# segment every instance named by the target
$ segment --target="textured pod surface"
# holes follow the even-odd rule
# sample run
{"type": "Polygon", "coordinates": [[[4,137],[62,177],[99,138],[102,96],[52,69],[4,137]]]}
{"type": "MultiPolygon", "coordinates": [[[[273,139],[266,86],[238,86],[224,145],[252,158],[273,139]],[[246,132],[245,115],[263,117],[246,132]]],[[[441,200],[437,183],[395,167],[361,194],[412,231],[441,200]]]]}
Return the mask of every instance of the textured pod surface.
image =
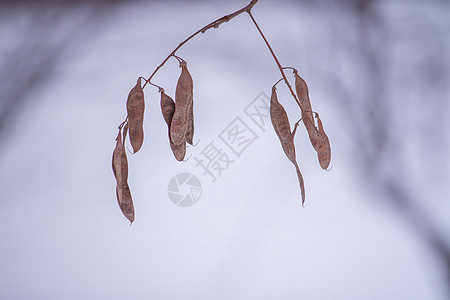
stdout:
{"type": "Polygon", "coordinates": [[[116,146],[113,153],[112,164],[113,172],[119,186],[127,186],[128,166],[127,159],[125,149],[122,138],[121,132],[119,132],[116,142],[116,146]]]}
{"type": "Polygon", "coordinates": [[[193,81],[191,76],[185,65],[183,65],[181,74],[178,80],[176,88],[175,101],[175,111],[172,120],[170,128],[170,137],[172,142],[176,145],[182,144],[185,140],[187,127],[188,127],[188,118],[189,110],[192,104],[193,100],[193,81]]]}
{"type": "Polygon", "coordinates": [[[173,153],[175,157],[178,161],[183,161],[186,153],[186,143],[184,140],[180,145],[176,145],[170,141],[170,146],[173,153]]]}
{"type": "Polygon", "coordinates": [[[116,189],[116,194],[119,206],[121,210],[124,215],[131,223],[134,222],[135,216],[133,203],[132,199],[131,192],[128,186],[124,187],[117,186],[116,189]]]}
{"type": "Polygon", "coordinates": [[[318,144],[319,137],[319,133],[317,129],[314,124],[314,119],[310,119],[308,115],[302,111],[302,117],[303,123],[305,127],[307,130],[310,140],[311,143],[314,149],[317,151],[318,147],[317,142],[318,144]]]}
{"type": "Polygon", "coordinates": [[[316,116],[318,123],[319,134],[317,148],[318,157],[319,163],[322,169],[327,169],[330,163],[331,159],[331,149],[330,145],[329,140],[323,129],[323,125],[318,114],[316,114],[316,116]]]}
{"type": "Polygon", "coordinates": [[[305,201],[305,196],[304,181],[296,160],[295,147],[294,142],[294,138],[298,124],[296,124],[293,132],[291,134],[289,120],[286,112],[283,106],[279,102],[277,97],[276,88],[273,86],[270,104],[270,115],[273,126],[278,137],[281,143],[283,149],[285,153],[288,158],[294,165],[296,169],[300,186],[302,198],[302,206],[305,201]]]}
{"type": "Polygon", "coordinates": [[[270,115],[273,126],[277,135],[281,141],[288,140],[291,135],[291,131],[288,116],[283,106],[279,102],[277,96],[276,89],[277,88],[273,87],[270,102],[270,115]]]}
{"type": "MultiPolygon", "coordinates": [[[[130,222],[134,222],[134,208],[130,190],[127,182],[128,172],[128,166],[126,154],[121,132],[120,131],[116,140],[116,146],[113,153],[112,164],[113,172],[116,179],[116,194],[120,209],[125,216],[130,222]]],[[[126,128],[124,128],[124,138],[126,134],[126,128]]]]}
{"type": "Polygon", "coordinates": [[[130,92],[127,99],[127,110],[129,129],[129,134],[130,142],[135,153],[140,149],[143,143],[144,136],[143,127],[143,123],[145,106],[144,95],[143,91],[141,87],[141,83],[140,78],[136,84],[130,92]]]}
{"type": "Polygon", "coordinates": [[[171,97],[166,94],[162,91],[161,94],[161,102],[160,102],[162,114],[165,121],[168,126],[169,137],[169,141],[171,149],[175,157],[178,161],[183,161],[184,158],[186,153],[186,142],[182,142],[180,145],[176,145],[171,141],[170,136],[170,128],[175,109],[175,103],[171,97]]]}
{"type": "Polygon", "coordinates": [[[300,107],[302,111],[302,118],[308,117],[311,121],[315,120],[313,119],[312,108],[310,102],[308,88],[306,82],[299,76],[297,70],[294,71],[295,83],[296,92],[300,103],[300,107]]]}
{"type": "Polygon", "coordinates": [[[317,129],[314,124],[314,119],[313,117],[311,104],[310,102],[308,88],[306,82],[298,74],[297,70],[294,70],[295,84],[296,91],[298,99],[299,99],[303,122],[305,127],[307,130],[313,148],[317,151],[318,144],[318,133],[317,129]]]}

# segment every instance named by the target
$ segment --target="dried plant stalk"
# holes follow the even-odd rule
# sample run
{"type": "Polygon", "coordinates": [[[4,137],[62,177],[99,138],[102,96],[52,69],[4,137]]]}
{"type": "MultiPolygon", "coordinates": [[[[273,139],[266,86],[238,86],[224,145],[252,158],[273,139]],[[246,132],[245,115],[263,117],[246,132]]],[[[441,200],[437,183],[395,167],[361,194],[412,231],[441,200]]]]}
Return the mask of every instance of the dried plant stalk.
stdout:
{"type": "Polygon", "coordinates": [[[308,117],[309,119],[313,121],[313,117],[311,104],[310,102],[308,88],[306,82],[298,75],[298,71],[294,69],[295,85],[297,96],[299,100],[300,106],[302,112],[302,118],[308,117]],[[305,116],[303,116],[304,113],[305,116]]]}
{"type": "MultiPolygon", "coordinates": [[[[212,28],[216,28],[243,13],[247,13],[263,39],[279,70],[286,85],[294,99],[300,107],[303,123],[306,128],[312,145],[317,152],[320,165],[324,170],[330,165],[331,151],[329,140],[323,129],[323,125],[317,113],[318,129],[314,123],[313,113],[309,97],[308,87],[305,81],[298,75],[298,71],[293,67],[282,67],[272,48],[252,14],[252,8],[259,0],[252,0],[247,6],[212,22],[198,30],[183,41],[171,52],[145,81],[141,89],[140,76],[135,86],[129,93],[127,101],[127,118],[119,127],[119,133],[113,155],[112,169],[117,182],[116,193],[120,208],[126,217],[132,222],[134,221],[134,208],[130,190],[127,182],[128,166],[124,144],[128,132],[131,145],[135,154],[142,146],[144,137],[143,128],[143,122],[145,106],[143,88],[148,84],[161,88],[161,110],[168,127],[169,143],[175,157],[179,162],[184,159],[186,152],[186,143],[193,144],[194,126],[193,91],[193,80],[187,68],[186,61],[177,56],[176,52],[185,44],[195,36],[212,28]],[[173,56],[180,61],[181,72],[177,83],[174,102],[172,98],[165,94],[163,89],[151,82],[152,78],[165,64],[173,56]],[[295,86],[296,94],[284,73],[285,68],[294,69],[295,86]],[[123,127],[123,139],[120,133],[123,127]]],[[[272,90],[270,106],[270,115],[273,126],[282,146],[283,150],[288,158],[295,166],[301,190],[302,205],[305,201],[305,191],[303,178],[296,160],[294,137],[300,121],[296,123],[292,133],[287,113],[278,100],[275,85],[272,90]]]]}

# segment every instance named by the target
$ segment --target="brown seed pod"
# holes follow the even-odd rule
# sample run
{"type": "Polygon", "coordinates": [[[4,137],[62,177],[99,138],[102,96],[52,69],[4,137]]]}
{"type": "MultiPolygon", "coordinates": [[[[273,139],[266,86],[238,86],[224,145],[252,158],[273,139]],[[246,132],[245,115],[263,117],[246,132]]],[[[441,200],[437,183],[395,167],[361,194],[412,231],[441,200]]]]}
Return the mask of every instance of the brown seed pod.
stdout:
{"type": "Polygon", "coordinates": [[[125,149],[122,138],[122,134],[120,130],[116,140],[116,146],[113,153],[112,165],[114,174],[115,177],[119,186],[127,186],[128,166],[127,159],[125,149]]]}
{"type": "Polygon", "coordinates": [[[172,120],[170,128],[170,137],[172,142],[176,145],[180,145],[185,141],[186,133],[188,125],[188,119],[189,111],[193,101],[193,81],[191,76],[184,62],[182,65],[181,63],[182,71],[178,81],[176,88],[175,101],[175,111],[172,120]]]}
{"type": "Polygon", "coordinates": [[[330,163],[331,157],[331,149],[328,137],[327,136],[324,131],[322,122],[321,121],[318,113],[316,113],[316,118],[317,118],[319,134],[318,138],[317,149],[319,163],[322,169],[327,169],[330,163]]]}
{"type": "Polygon", "coordinates": [[[144,136],[143,129],[143,123],[145,106],[144,95],[143,91],[141,87],[141,82],[140,77],[136,84],[130,92],[127,99],[127,109],[129,129],[130,142],[135,153],[140,149],[143,143],[144,136]]]}
{"type": "Polygon", "coordinates": [[[303,178],[297,163],[295,151],[294,138],[298,124],[296,124],[292,133],[291,133],[289,121],[287,114],[283,106],[278,101],[275,85],[272,89],[272,92],[270,104],[270,114],[272,123],[276,133],[281,143],[283,149],[285,153],[288,158],[294,165],[296,169],[301,190],[302,200],[302,206],[305,201],[305,192],[303,178]]]}
{"type": "Polygon", "coordinates": [[[175,103],[171,97],[167,95],[164,91],[161,91],[161,102],[160,100],[161,111],[164,119],[169,128],[171,124],[175,109],[175,103]]]}
{"type": "Polygon", "coordinates": [[[186,144],[187,143],[183,142],[179,145],[175,145],[170,139],[170,128],[175,109],[175,104],[172,98],[166,94],[165,93],[164,91],[161,91],[161,109],[163,116],[164,119],[168,126],[169,138],[170,146],[173,153],[175,157],[178,161],[183,161],[186,151],[186,144]]]}
{"type": "Polygon", "coordinates": [[[317,151],[318,133],[317,129],[314,124],[314,119],[313,117],[311,104],[310,102],[308,88],[306,82],[298,75],[298,71],[294,68],[295,85],[297,96],[299,100],[302,113],[302,117],[304,125],[307,130],[313,148],[317,151]]]}
{"type": "MultiPolygon", "coordinates": [[[[134,221],[134,210],[133,203],[130,190],[127,182],[128,170],[128,166],[126,154],[125,149],[123,142],[121,131],[119,129],[119,133],[116,140],[116,146],[113,153],[112,164],[113,172],[117,182],[116,189],[116,194],[120,209],[129,221],[132,222],[134,221]]],[[[126,134],[124,131],[124,136],[126,134]]]]}
{"type": "Polygon", "coordinates": [[[283,106],[279,102],[278,100],[275,85],[272,89],[270,104],[270,114],[272,123],[274,127],[276,133],[280,140],[281,141],[285,141],[290,139],[291,133],[290,126],[287,114],[283,106]]]}
{"type": "Polygon", "coordinates": [[[308,114],[302,111],[302,117],[303,123],[305,127],[307,130],[310,140],[311,143],[314,149],[317,151],[317,145],[319,137],[319,133],[317,129],[314,124],[314,119],[310,119],[308,114]]]}
{"type": "Polygon", "coordinates": [[[294,69],[295,85],[297,96],[299,100],[301,111],[302,109],[302,118],[309,117],[311,121],[314,121],[313,117],[311,104],[310,102],[308,88],[306,82],[298,75],[298,71],[294,69]],[[304,117],[303,115],[304,113],[305,115],[304,117]]]}

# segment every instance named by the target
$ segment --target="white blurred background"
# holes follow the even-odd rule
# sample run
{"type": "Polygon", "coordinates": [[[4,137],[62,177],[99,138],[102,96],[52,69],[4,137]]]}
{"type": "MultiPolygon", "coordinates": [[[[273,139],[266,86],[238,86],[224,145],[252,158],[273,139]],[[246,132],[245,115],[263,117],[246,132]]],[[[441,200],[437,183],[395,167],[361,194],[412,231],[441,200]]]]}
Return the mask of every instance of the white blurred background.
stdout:
{"type": "MultiPolygon", "coordinates": [[[[129,156],[129,179],[137,218],[131,227],[117,205],[111,159],[118,125],[124,120],[126,96],[139,76],[147,77],[182,40],[209,22],[247,5],[249,1],[59,1],[0,1],[0,244],[0,299],[448,299],[450,282],[449,117],[449,1],[388,1],[366,0],[315,1],[259,1],[252,11],[283,65],[297,67],[309,86],[313,109],[319,113],[331,142],[333,168],[328,172],[321,170],[304,128],[300,126],[295,140],[298,161],[306,183],[306,208],[300,206],[300,193],[294,168],[285,156],[270,123],[257,138],[213,184],[193,160],[213,140],[226,151],[218,136],[236,116],[245,119],[244,109],[262,92],[267,94],[281,75],[247,14],[196,37],[177,53],[186,60],[194,80],[195,141],[200,140],[198,146],[188,148],[189,161],[178,164],[169,149],[166,126],[159,109],[159,95],[154,87],[146,87],[145,141],[138,154],[129,156]],[[167,185],[174,176],[187,171],[199,177],[203,188],[200,200],[191,207],[177,207],[168,198],[167,185]]],[[[170,60],[153,79],[173,97],[179,70],[176,60],[170,60]]],[[[293,124],[301,116],[297,105],[281,82],[278,95],[293,124]]]]}

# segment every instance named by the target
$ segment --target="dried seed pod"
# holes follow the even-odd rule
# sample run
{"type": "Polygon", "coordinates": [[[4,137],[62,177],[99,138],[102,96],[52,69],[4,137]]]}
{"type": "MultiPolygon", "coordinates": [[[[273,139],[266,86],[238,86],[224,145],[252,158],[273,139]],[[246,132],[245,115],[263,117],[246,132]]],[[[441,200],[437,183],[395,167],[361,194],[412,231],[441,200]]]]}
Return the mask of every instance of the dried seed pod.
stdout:
{"type": "Polygon", "coordinates": [[[169,138],[170,146],[173,153],[175,157],[178,161],[183,161],[186,151],[186,144],[187,143],[183,142],[179,145],[175,145],[170,139],[170,128],[175,109],[175,104],[172,98],[166,94],[165,93],[164,91],[161,91],[161,109],[163,116],[164,119],[168,126],[169,138]]]}
{"type": "Polygon", "coordinates": [[[170,128],[170,137],[172,142],[176,145],[180,145],[185,141],[186,133],[188,125],[188,118],[189,110],[192,105],[193,99],[193,81],[191,76],[185,64],[181,64],[182,71],[180,76],[176,87],[175,102],[175,111],[172,120],[170,128]]]}
{"type": "MultiPolygon", "coordinates": [[[[126,154],[125,149],[123,142],[121,131],[120,130],[116,140],[116,146],[113,153],[112,164],[113,172],[117,182],[116,189],[116,194],[119,205],[122,212],[130,222],[134,222],[134,210],[133,203],[130,190],[127,182],[128,170],[128,166],[126,154]]],[[[124,138],[126,133],[124,131],[124,138]]]]}
{"type": "Polygon", "coordinates": [[[317,129],[314,124],[314,119],[313,117],[311,104],[310,102],[308,88],[306,82],[298,75],[298,71],[294,68],[295,85],[297,96],[299,100],[302,113],[302,117],[304,125],[307,130],[313,148],[317,151],[318,133],[317,129]]]}
{"type": "Polygon", "coordinates": [[[295,148],[294,141],[294,137],[297,129],[298,123],[296,124],[292,133],[291,133],[289,121],[287,114],[283,106],[278,101],[275,85],[272,89],[272,92],[270,104],[270,114],[272,123],[276,133],[281,143],[283,149],[286,155],[289,159],[294,165],[296,169],[301,190],[302,200],[302,206],[305,201],[305,192],[303,178],[297,163],[296,160],[295,148]]]}
{"type": "Polygon", "coordinates": [[[120,130],[116,140],[116,146],[113,153],[113,157],[112,162],[113,172],[119,186],[127,186],[128,166],[127,159],[125,149],[122,138],[122,134],[120,130]]]}
{"type": "Polygon", "coordinates": [[[276,133],[282,145],[284,151],[288,158],[293,162],[295,161],[295,149],[291,146],[290,142],[291,138],[291,131],[289,122],[287,114],[283,106],[279,102],[277,97],[276,88],[272,87],[272,93],[270,103],[270,114],[272,123],[276,133]]]}
{"type": "Polygon", "coordinates": [[[161,111],[164,119],[169,128],[171,124],[175,109],[175,103],[171,97],[167,95],[164,91],[161,91],[161,102],[160,100],[161,111]]]}
{"type": "Polygon", "coordinates": [[[311,143],[314,149],[317,151],[318,147],[317,145],[319,137],[319,133],[317,129],[314,124],[314,119],[310,119],[308,114],[302,111],[302,117],[303,123],[304,125],[307,130],[310,140],[311,143]]]}
{"type": "Polygon", "coordinates": [[[323,125],[320,119],[319,114],[316,113],[316,117],[318,122],[318,127],[319,133],[317,146],[317,150],[319,163],[322,169],[327,169],[330,163],[331,157],[331,149],[330,145],[329,140],[323,129],[323,125]]]}
{"type": "Polygon", "coordinates": [[[140,77],[136,84],[130,92],[127,99],[127,109],[129,129],[130,142],[135,153],[140,149],[143,143],[144,136],[143,129],[143,123],[145,106],[144,95],[143,91],[141,87],[141,82],[140,77]]]}

